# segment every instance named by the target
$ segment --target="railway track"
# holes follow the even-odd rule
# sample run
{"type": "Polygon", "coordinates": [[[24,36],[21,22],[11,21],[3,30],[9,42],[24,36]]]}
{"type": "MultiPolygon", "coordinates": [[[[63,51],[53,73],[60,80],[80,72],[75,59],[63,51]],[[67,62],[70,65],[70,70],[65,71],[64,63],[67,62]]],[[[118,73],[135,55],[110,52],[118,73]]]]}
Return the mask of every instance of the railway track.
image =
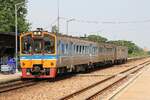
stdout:
{"type": "Polygon", "coordinates": [[[53,82],[60,81],[66,79],[67,79],[73,76],[75,74],[65,74],[67,75],[63,75],[62,77],[59,76],[58,78],[50,79],[37,79],[23,80],[20,79],[7,82],[1,83],[0,86],[0,93],[7,92],[14,90],[23,88],[24,87],[32,86],[42,82],[53,82]]]}
{"type": "Polygon", "coordinates": [[[37,81],[33,80],[14,80],[16,81],[12,81],[5,83],[0,84],[0,93],[6,92],[17,89],[24,87],[31,86],[37,84],[37,81]]]}
{"type": "Polygon", "coordinates": [[[105,79],[91,85],[80,90],[66,96],[65,96],[59,100],[70,100],[68,99],[75,100],[79,99],[84,100],[91,100],[97,98],[99,99],[103,97],[102,95],[107,94],[106,91],[108,91],[116,86],[116,87],[120,84],[127,80],[131,76],[135,74],[140,70],[146,66],[150,64],[150,61],[145,61],[147,62],[144,62],[131,68],[130,68],[119,73],[111,76],[105,79]]]}
{"type": "MultiPolygon", "coordinates": [[[[37,80],[14,80],[16,81],[12,81],[5,83],[0,84],[0,93],[6,92],[17,89],[30,86],[38,84],[38,83],[42,81],[40,80],[41,81],[37,80]]],[[[70,77],[75,75],[73,74],[69,75],[71,74],[67,75],[63,75],[63,77],[59,77],[53,80],[54,79],[49,80],[50,82],[57,81],[58,81],[69,78],[70,77]]],[[[109,80],[110,79],[114,78],[116,75],[114,75],[100,82],[96,83],[89,87],[88,87],[85,89],[81,91],[78,92],[80,92],[84,91],[90,88],[94,87],[94,86],[109,80]]],[[[135,66],[130,69],[124,71],[119,74],[121,74],[125,73],[132,69],[136,68],[138,66],[135,66]]],[[[144,64],[145,63],[141,63],[140,65],[144,64]]],[[[75,95],[78,94],[77,92],[75,95]]],[[[47,81],[46,79],[45,81],[47,81]]]]}

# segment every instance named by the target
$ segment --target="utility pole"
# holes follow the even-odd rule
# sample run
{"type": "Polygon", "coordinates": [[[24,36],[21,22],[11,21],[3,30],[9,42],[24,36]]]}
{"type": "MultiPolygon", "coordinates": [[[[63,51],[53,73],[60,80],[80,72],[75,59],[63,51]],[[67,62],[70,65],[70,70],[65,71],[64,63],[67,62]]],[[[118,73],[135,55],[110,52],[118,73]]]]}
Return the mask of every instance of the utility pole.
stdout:
{"type": "Polygon", "coordinates": [[[76,20],[73,18],[66,21],[66,33],[68,36],[68,28],[69,22],[76,20]]]}
{"type": "Polygon", "coordinates": [[[59,13],[59,0],[57,0],[57,5],[58,15],[58,19],[57,17],[58,21],[58,34],[59,32],[59,18],[60,20],[59,13]]]}
{"type": "Polygon", "coordinates": [[[15,49],[16,63],[16,70],[18,67],[18,21],[17,14],[18,6],[22,5],[22,4],[26,2],[23,2],[15,4],[15,45],[16,45],[15,49]]]}

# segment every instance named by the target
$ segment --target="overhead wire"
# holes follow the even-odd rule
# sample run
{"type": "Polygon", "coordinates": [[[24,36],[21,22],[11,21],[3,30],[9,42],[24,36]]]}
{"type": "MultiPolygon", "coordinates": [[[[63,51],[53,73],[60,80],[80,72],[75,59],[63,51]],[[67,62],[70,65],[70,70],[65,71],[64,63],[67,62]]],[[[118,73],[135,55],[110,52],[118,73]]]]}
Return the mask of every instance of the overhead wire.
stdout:
{"type": "MultiPolygon", "coordinates": [[[[102,24],[127,24],[134,23],[132,24],[137,23],[149,23],[150,21],[150,19],[139,20],[125,21],[97,21],[83,20],[75,18],[74,18],[75,20],[74,21],[82,23],[89,23],[102,24]]],[[[61,17],[59,18],[66,20],[71,18],[61,17]]]]}

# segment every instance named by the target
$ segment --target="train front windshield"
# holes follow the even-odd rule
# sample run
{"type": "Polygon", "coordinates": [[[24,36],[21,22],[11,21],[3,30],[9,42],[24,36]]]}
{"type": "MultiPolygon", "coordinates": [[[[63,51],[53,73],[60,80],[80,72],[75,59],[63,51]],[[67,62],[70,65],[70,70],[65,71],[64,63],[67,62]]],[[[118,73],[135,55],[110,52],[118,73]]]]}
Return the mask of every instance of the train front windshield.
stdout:
{"type": "Polygon", "coordinates": [[[53,54],[55,53],[55,38],[52,36],[48,34],[44,34],[42,38],[36,37],[32,38],[32,36],[30,33],[29,35],[23,36],[21,41],[22,45],[21,43],[22,47],[21,45],[22,54],[38,54],[42,53],[53,54]]]}

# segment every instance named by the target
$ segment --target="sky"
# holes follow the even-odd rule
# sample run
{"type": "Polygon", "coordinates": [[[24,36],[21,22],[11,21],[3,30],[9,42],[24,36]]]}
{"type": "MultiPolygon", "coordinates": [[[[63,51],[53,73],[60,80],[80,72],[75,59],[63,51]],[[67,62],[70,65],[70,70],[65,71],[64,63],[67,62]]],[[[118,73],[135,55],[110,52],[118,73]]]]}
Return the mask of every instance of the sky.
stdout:
{"type": "Polygon", "coordinates": [[[150,5],[150,0],[32,0],[28,0],[27,6],[28,10],[27,19],[32,25],[32,30],[34,30],[39,27],[44,29],[50,31],[52,25],[57,25],[58,8],[58,1],[59,1],[59,5],[60,25],[60,32],[64,34],[66,34],[66,21],[70,19],[74,19],[75,20],[69,22],[68,25],[68,35],[79,36],[84,36],[84,34],[90,35],[91,34],[99,35],[107,38],[110,40],[125,40],[132,41],[142,48],[146,47],[146,48],[150,49],[150,41],[149,37],[150,31],[150,14],[149,10],[150,8],[149,3],[150,5]],[[99,23],[94,23],[94,22],[98,22],[99,23]],[[123,23],[118,23],[121,22],[123,23]]]}

